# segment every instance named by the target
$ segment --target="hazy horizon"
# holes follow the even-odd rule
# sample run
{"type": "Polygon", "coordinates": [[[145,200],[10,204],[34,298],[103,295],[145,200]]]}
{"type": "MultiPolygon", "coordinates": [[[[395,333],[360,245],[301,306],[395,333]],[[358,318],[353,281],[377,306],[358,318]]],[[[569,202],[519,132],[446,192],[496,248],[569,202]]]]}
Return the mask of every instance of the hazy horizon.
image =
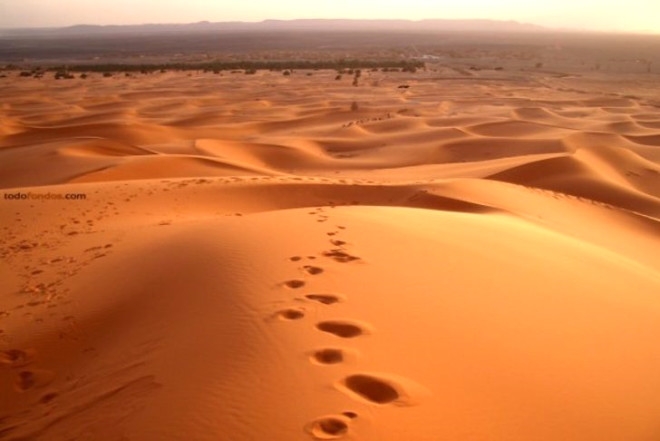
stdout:
{"type": "Polygon", "coordinates": [[[244,22],[258,22],[266,20],[321,19],[406,20],[443,19],[469,20],[474,19],[513,21],[552,28],[594,31],[644,33],[660,33],[660,24],[655,18],[660,15],[660,3],[653,0],[632,0],[626,3],[589,0],[578,2],[566,0],[557,0],[551,4],[538,5],[526,0],[467,0],[459,1],[383,0],[376,5],[365,0],[340,0],[315,2],[294,0],[284,0],[275,4],[262,0],[239,4],[235,2],[204,0],[188,0],[184,2],[172,0],[114,0],[111,9],[103,8],[96,3],[85,0],[64,0],[54,3],[48,0],[25,0],[19,3],[7,0],[0,0],[0,28],[27,28],[64,27],[78,25],[124,25],[193,23],[202,21],[217,22],[239,21],[244,22]]]}

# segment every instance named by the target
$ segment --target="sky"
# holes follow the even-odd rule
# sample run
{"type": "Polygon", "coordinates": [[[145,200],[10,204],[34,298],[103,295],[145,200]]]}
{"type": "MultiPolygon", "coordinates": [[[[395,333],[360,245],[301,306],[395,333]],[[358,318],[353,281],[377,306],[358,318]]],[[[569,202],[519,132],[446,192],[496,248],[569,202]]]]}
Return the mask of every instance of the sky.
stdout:
{"type": "Polygon", "coordinates": [[[201,21],[259,21],[267,19],[327,18],[382,19],[398,18],[415,20],[429,18],[458,19],[483,19],[512,20],[552,27],[621,32],[650,32],[660,34],[660,0],[455,0],[242,0],[21,0],[0,0],[0,28],[41,27],[55,27],[85,24],[190,23],[201,21]]]}

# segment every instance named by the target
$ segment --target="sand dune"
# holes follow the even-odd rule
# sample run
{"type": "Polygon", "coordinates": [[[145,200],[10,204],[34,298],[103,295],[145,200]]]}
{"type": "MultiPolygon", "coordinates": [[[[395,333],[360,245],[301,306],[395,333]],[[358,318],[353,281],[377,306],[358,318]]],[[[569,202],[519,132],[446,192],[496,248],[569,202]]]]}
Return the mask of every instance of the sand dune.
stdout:
{"type": "Polygon", "coordinates": [[[316,71],[285,76],[273,71],[253,75],[174,74],[69,80],[0,78],[0,188],[0,260],[0,439],[15,440],[307,440],[311,439],[388,440],[652,441],[660,437],[660,253],[660,114],[642,78],[633,98],[619,96],[603,82],[539,77],[524,83],[437,80],[437,74],[365,72],[358,88],[333,72],[316,71]],[[85,200],[59,199],[70,194],[85,194],[85,200]]]}

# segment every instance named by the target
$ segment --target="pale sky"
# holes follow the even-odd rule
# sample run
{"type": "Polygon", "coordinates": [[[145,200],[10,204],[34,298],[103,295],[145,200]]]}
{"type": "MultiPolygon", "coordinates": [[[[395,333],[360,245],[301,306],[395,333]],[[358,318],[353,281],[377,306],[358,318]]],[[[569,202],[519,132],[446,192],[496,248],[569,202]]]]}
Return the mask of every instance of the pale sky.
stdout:
{"type": "Polygon", "coordinates": [[[549,26],[596,30],[660,33],[660,0],[411,0],[233,0],[0,0],[0,28],[66,26],[77,24],[132,24],[155,23],[188,23],[200,21],[260,21],[266,19],[337,18],[386,19],[396,18],[417,20],[427,18],[463,19],[474,18],[512,20],[549,26]]]}

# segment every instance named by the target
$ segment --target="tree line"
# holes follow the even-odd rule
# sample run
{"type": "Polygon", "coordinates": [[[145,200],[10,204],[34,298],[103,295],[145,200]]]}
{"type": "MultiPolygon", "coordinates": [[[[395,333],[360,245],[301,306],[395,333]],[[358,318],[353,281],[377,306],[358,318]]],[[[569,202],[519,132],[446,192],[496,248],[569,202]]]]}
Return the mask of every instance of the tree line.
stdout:
{"type": "Polygon", "coordinates": [[[399,69],[406,71],[413,71],[424,66],[424,62],[417,60],[372,60],[350,59],[340,59],[336,60],[319,60],[265,61],[218,61],[195,63],[121,64],[85,64],[48,67],[47,71],[94,72],[139,72],[146,73],[167,70],[191,70],[224,71],[243,70],[247,71],[266,70],[276,71],[291,70],[323,70],[331,69],[341,71],[348,69],[372,69],[376,68],[399,69]]]}

